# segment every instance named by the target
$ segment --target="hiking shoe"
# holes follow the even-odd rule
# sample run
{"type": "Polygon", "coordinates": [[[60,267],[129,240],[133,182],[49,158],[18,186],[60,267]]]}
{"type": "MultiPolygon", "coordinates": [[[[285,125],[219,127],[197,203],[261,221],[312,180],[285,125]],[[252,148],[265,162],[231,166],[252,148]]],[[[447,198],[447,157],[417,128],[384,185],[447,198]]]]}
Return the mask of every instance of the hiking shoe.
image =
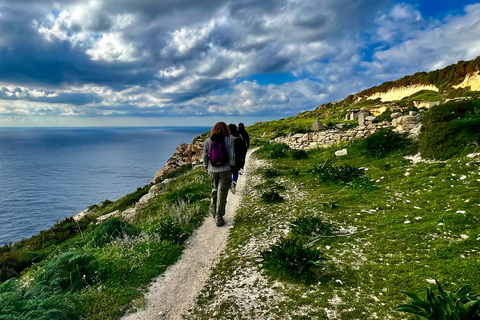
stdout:
{"type": "Polygon", "coordinates": [[[236,192],[236,184],[238,184],[234,181],[232,181],[231,188],[230,187],[232,194],[235,194],[236,192]]]}
{"type": "Polygon", "coordinates": [[[216,226],[219,227],[223,226],[225,223],[225,222],[222,216],[218,216],[216,219],[216,226]]]}

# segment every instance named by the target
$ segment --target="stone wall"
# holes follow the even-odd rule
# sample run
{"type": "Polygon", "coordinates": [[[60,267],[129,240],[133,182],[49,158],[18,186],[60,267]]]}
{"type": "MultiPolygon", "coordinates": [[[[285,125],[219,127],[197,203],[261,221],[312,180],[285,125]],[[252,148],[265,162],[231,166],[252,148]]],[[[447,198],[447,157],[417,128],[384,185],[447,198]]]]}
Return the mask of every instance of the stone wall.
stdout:
{"type": "Polygon", "coordinates": [[[381,128],[391,127],[391,123],[386,122],[376,124],[372,124],[365,126],[361,126],[345,131],[337,130],[337,129],[318,132],[314,132],[302,134],[292,134],[274,139],[275,142],[280,143],[284,143],[295,149],[308,149],[320,147],[327,147],[340,142],[349,141],[356,138],[364,138],[374,133],[381,128]]]}
{"type": "Polygon", "coordinates": [[[364,124],[349,130],[345,131],[339,129],[317,132],[313,132],[302,134],[292,134],[274,139],[275,142],[280,143],[284,143],[295,149],[308,149],[322,147],[328,147],[340,142],[344,142],[367,137],[383,128],[394,127],[394,131],[402,133],[409,133],[412,135],[418,135],[420,128],[420,119],[413,113],[404,116],[400,113],[394,113],[392,116],[392,122],[385,121],[380,123],[372,123],[373,119],[368,119],[368,121],[360,121],[364,124]]]}

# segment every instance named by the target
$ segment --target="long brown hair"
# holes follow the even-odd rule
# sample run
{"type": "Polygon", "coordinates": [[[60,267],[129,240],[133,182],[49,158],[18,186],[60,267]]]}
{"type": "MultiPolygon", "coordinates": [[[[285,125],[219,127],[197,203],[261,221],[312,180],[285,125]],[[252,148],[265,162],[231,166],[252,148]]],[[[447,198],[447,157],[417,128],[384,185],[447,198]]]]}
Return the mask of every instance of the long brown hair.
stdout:
{"type": "Polygon", "coordinates": [[[224,137],[229,137],[230,135],[230,131],[226,123],[224,122],[217,122],[213,127],[211,131],[211,137],[214,135],[220,135],[224,137]]]}

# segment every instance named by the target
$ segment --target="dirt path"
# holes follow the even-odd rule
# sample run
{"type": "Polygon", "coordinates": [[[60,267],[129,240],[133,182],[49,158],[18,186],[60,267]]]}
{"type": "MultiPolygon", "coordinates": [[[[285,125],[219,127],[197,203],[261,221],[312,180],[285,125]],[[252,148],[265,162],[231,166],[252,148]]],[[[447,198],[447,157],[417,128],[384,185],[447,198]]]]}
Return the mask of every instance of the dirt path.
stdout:
{"type": "Polygon", "coordinates": [[[227,224],[222,227],[216,227],[214,219],[210,216],[205,220],[201,227],[197,229],[190,238],[187,246],[178,262],[167,269],[165,273],[152,281],[145,297],[146,301],[145,309],[123,317],[122,320],[151,320],[164,319],[173,320],[182,319],[181,315],[186,313],[194,305],[196,297],[211,274],[211,268],[216,264],[222,251],[225,249],[226,243],[232,223],[243,194],[244,184],[253,168],[252,161],[249,162],[251,151],[248,151],[244,174],[239,178],[236,194],[228,193],[225,220],[227,224]]]}

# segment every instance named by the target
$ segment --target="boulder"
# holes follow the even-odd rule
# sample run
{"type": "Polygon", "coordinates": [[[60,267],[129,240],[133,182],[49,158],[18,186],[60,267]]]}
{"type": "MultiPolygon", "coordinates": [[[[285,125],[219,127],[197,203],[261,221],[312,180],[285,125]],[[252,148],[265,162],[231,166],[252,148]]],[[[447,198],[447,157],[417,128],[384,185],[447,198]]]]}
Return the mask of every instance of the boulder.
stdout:
{"type": "Polygon", "coordinates": [[[348,153],[347,149],[341,149],[343,150],[339,150],[335,152],[335,156],[339,157],[340,156],[344,156],[348,155],[348,153]]]}
{"type": "Polygon", "coordinates": [[[320,131],[324,127],[321,121],[317,119],[318,120],[314,120],[312,124],[312,130],[316,132],[316,131],[320,131]]]}

